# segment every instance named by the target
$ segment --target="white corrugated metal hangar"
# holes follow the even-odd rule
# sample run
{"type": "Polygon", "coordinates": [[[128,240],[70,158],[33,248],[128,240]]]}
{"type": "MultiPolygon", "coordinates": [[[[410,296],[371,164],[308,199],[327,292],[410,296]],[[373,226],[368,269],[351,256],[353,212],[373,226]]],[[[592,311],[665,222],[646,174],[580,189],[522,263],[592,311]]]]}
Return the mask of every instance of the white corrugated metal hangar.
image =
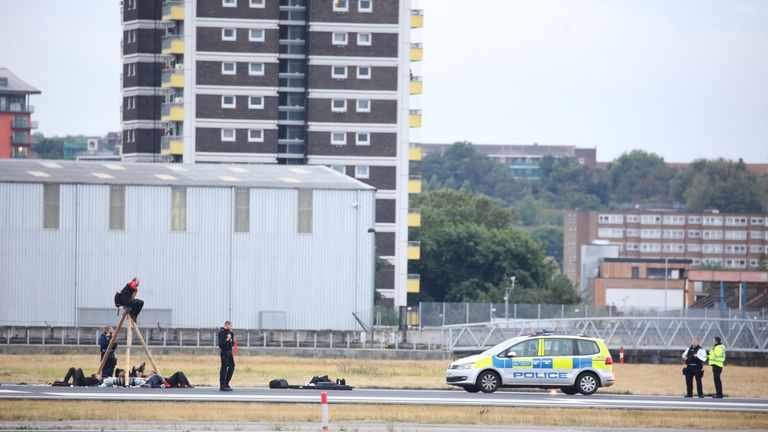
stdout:
{"type": "Polygon", "coordinates": [[[134,164],[114,163],[2,160],[0,164],[0,325],[91,326],[117,322],[113,296],[135,275],[142,279],[138,297],[145,301],[139,324],[181,328],[217,327],[229,318],[238,328],[263,329],[361,330],[355,315],[367,326],[371,323],[373,306],[375,189],[323,166],[134,164]]]}

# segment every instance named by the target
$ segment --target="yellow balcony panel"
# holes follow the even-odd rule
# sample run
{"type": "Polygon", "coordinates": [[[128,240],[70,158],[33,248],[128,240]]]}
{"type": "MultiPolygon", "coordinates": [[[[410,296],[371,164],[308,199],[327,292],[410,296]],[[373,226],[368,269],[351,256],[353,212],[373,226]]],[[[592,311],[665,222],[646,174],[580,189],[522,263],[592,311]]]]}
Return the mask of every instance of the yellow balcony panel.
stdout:
{"type": "Polygon", "coordinates": [[[162,79],[161,86],[164,88],[184,88],[184,68],[174,68],[172,69],[167,69],[163,70],[162,75],[162,79]]]}
{"type": "Polygon", "coordinates": [[[420,243],[422,242],[416,241],[408,241],[407,258],[409,260],[420,260],[421,256],[420,243]]]}
{"type": "Polygon", "coordinates": [[[184,50],[185,46],[183,36],[181,35],[168,35],[163,37],[162,44],[162,54],[184,54],[184,50]]]}
{"type": "Polygon", "coordinates": [[[413,95],[417,95],[422,94],[423,90],[423,86],[422,77],[412,76],[410,82],[410,94],[413,95]]]}
{"type": "Polygon", "coordinates": [[[407,222],[408,220],[408,227],[421,227],[421,209],[415,208],[410,208],[408,211],[407,222]]]}
{"type": "Polygon", "coordinates": [[[422,192],[422,179],[421,175],[409,175],[408,192],[410,194],[418,194],[422,192]]]}
{"type": "Polygon", "coordinates": [[[168,122],[180,122],[184,120],[184,108],[182,103],[178,102],[171,103],[163,103],[161,111],[161,121],[168,122]]]}
{"type": "Polygon", "coordinates": [[[420,293],[420,274],[408,274],[407,285],[407,293],[420,293]]]}
{"type": "Polygon", "coordinates": [[[179,136],[163,136],[161,140],[161,154],[183,155],[184,148],[183,137],[179,136]]]}
{"type": "Polygon", "coordinates": [[[419,9],[415,9],[411,11],[411,28],[415,28],[414,29],[423,27],[424,15],[424,11],[419,9]]]}
{"type": "Polygon", "coordinates": [[[422,160],[422,149],[419,147],[412,146],[414,147],[409,147],[409,160],[412,161],[418,161],[422,160]]]}
{"type": "Polygon", "coordinates": [[[424,60],[423,59],[423,45],[420,43],[413,43],[411,44],[410,53],[411,61],[415,62],[424,60]]]}
{"type": "Polygon", "coordinates": [[[184,0],[167,0],[163,3],[162,10],[162,20],[167,21],[183,21],[185,13],[184,6],[184,0]]]}
{"type": "Polygon", "coordinates": [[[411,128],[418,128],[422,127],[422,115],[421,110],[410,110],[410,119],[409,124],[411,128]]]}
{"type": "Polygon", "coordinates": [[[406,314],[407,325],[410,327],[418,327],[420,323],[419,322],[419,311],[417,310],[413,310],[409,307],[407,311],[406,312],[407,316],[406,314]]]}

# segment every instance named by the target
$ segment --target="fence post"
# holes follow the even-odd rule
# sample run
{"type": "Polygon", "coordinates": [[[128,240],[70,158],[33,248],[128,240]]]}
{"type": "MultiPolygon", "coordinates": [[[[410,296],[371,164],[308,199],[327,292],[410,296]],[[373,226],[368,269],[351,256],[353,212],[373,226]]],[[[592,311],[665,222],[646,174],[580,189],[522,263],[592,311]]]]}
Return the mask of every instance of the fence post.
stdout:
{"type": "Polygon", "coordinates": [[[266,348],[267,346],[267,331],[263,332],[263,347],[266,348]]]}
{"type": "Polygon", "coordinates": [[[514,304],[513,313],[514,311],[514,318],[512,319],[516,320],[517,318],[517,304],[514,304]]]}
{"type": "Polygon", "coordinates": [[[489,303],[489,318],[488,322],[492,322],[493,320],[493,302],[489,303]]]}
{"type": "Polygon", "coordinates": [[[332,349],[333,347],[333,334],[331,331],[330,335],[329,348],[332,349]]]}
{"type": "Polygon", "coordinates": [[[423,329],[423,323],[422,306],[423,302],[419,302],[419,331],[421,332],[423,329]]]}
{"type": "Polygon", "coordinates": [[[589,318],[589,306],[585,304],[585,318],[589,318]]]}
{"type": "Polygon", "coordinates": [[[469,324],[469,302],[465,303],[466,309],[466,319],[465,323],[468,324],[469,324]]]}
{"type": "Polygon", "coordinates": [[[541,304],[537,304],[537,319],[540,320],[541,318],[541,304]]]}
{"type": "Polygon", "coordinates": [[[442,326],[445,326],[446,324],[446,303],[444,302],[442,302],[442,326]]]}
{"type": "Polygon", "coordinates": [[[561,304],[561,319],[564,319],[564,304],[561,304]]]}

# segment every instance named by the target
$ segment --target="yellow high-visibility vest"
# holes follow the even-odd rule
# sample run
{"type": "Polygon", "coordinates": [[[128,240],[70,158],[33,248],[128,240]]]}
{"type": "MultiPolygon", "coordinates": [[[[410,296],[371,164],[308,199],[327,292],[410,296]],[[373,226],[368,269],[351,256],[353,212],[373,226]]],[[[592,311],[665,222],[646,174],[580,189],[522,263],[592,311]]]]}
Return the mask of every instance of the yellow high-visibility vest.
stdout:
{"type": "Polygon", "coordinates": [[[709,364],[721,367],[723,367],[726,358],[726,354],[724,346],[725,345],[719,344],[712,349],[709,354],[709,364]]]}

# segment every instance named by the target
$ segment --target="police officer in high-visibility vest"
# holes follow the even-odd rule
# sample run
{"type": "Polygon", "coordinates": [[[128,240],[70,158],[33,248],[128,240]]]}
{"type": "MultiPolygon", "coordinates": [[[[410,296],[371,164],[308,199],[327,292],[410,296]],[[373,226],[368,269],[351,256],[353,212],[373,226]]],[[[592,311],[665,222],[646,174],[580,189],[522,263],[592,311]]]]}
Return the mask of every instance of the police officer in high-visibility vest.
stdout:
{"type": "Polygon", "coordinates": [[[715,337],[715,345],[709,352],[709,363],[712,367],[713,376],[716,393],[712,398],[723,398],[721,377],[722,369],[724,365],[726,357],[726,351],[720,337],[715,337]]]}
{"type": "Polygon", "coordinates": [[[693,338],[691,346],[683,352],[682,357],[685,362],[686,366],[683,370],[684,372],[687,392],[685,397],[692,397],[693,380],[696,379],[697,394],[699,398],[703,398],[702,380],[703,372],[703,366],[707,359],[707,357],[705,349],[701,347],[697,338],[693,338]]]}

